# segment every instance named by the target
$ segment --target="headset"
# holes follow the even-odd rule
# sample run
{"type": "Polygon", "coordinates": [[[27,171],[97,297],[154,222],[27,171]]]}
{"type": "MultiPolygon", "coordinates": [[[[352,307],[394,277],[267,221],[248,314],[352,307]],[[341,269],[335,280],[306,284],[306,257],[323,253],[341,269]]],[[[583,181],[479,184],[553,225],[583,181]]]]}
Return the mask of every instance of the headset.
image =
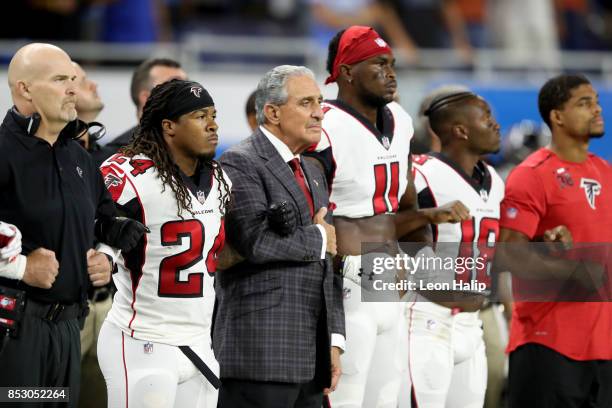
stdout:
{"type": "MultiPolygon", "coordinates": [[[[85,135],[85,133],[89,133],[90,140],[94,140],[97,141],[106,135],[106,129],[104,125],[95,121],[87,123],[77,118],[77,119],[68,123],[62,131],[72,135],[70,138],[74,140],[79,139],[85,135]]],[[[34,136],[40,125],[41,117],[39,113],[35,112],[30,116],[26,116],[22,114],[13,106],[11,110],[17,122],[26,129],[29,136],[34,136]]]]}

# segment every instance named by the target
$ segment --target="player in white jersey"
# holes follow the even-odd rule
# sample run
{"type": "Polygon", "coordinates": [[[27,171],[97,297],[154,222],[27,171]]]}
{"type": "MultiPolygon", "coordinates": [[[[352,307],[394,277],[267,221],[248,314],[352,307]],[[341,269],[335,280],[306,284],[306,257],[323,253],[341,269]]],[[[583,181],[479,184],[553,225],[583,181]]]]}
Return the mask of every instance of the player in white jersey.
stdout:
{"type": "MultiPolygon", "coordinates": [[[[498,151],[500,143],[499,127],[488,105],[482,98],[470,92],[456,92],[436,97],[427,111],[432,129],[441,138],[442,152],[414,157],[414,181],[420,208],[440,207],[458,201],[468,210],[454,220],[459,222],[433,225],[433,237],[438,253],[465,258],[480,259],[473,269],[451,271],[450,278],[458,282],[476,281],[491,286],[490,269],[495,243],[498,236],[500,204],[504,193],[504,184],[493,168],[482,161],[480,156],[498,151]]],[[[412,385],[409,396],[402,401],[400,407],[439,408],[474,408],[483,406],[486,387],[487,369],[484,345],[478,311],[483,305],[487,293],[486,289],[449,294],[448,292],[435,295],[422,290],[408,306],[407,311],[409,339],[409,374],[412,385]]]]}
{"type": "MultiPolygon", "coordinates": [[[[324,106],[323,133],[321,141],[312,154],[322,163],[328,174],[338,249],[344,281],[344,306],[346,322],[346,352],[341,356],[343,374],[335,392],[329,395],[332,407],[396,407],[402,371],[407,358],[402,356],[401,336],[405,334],[398,292],[386,293],[385,301],[364,302],[362,296],[382,300],[382,295],[367,293],[366,285],[362,286],[362,252],[362,243],[376,243],[383,248],[380,252],[392,254],[397,248],[396,214],[401,210],[412,211],[416,209],[416,197],[409,172],[410,142],[413,132],[411,117],[393,100],[397,88],[392,50],[371,27],[353,26],[338,33],[330,43],[327,66],[330,76],[326,82],[338,82],[338,99],[327,101],[324,106]]],[[[395,281],[395,270],[384,279],[395,281]]]]}
{"type": "Polygon", "coordinates": [[[134,218],[145,224],[150,231],[134,250],[122,254],[118,270],[113,277],[117,290],[112,308],[101,330],[98,346],[98,359],[107,384],[109,407],[216,407],[219,369],[211,347],[211,321],[215,296],[212,275],[216,270],[217,257],[224,244],[223,218],[229,198],[230,181],[213,158],[218,141],[215,107],[212,98],[200,84],[190,81],[174,80],[155,87],[145,105],[139,127],[131,144],[104,162],[101,167],[106,185],[118,207],[127,217],[134,218]]]}

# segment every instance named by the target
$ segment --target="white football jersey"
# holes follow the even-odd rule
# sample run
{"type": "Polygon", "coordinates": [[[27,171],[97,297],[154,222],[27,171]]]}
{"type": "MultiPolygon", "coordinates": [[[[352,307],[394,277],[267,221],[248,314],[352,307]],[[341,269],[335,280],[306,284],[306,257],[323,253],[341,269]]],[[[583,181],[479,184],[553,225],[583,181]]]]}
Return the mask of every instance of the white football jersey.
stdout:
{"type": "MultiPolygon", "coordinates": [[[[183,174],[183,178],[190,189],[193,215],[183,209],[182,220],[177,214],[178,204],[170,186],[163,186],[152,160],[142,154],[131,158],[116,154],[104,162],[101,167],[106,185],[118,207],[143,223],[150,229],[138,246],[128,253],[123,253],[118,265],[118,272],[112,276],[118,290],[107,319],[118,326],[125,333],[135,338],[173,345],[192,345],[201,342],[202,336],[209,336],[215,295],[212,274],[216,268],[217,255],[224,245],[224,224],[220,209],[221,197],[218,181],[213,177],[210,170],[201,177],[199,187],[183,174]],[[207,195],[203,186],[211,187],[207,195]]],[[[230,187],[230,180],[224,172],[225,183],[230,187]]]]}
{"type": "Polygon", "coordinates": [[[365,217],[383,213],[397,212],[399,201],[407,188],[408,162],[410,151],[410,141],[414,132],[411,118],[398,103],[391,102],[382,109],[379,121],[382,125],[382,132],[375,127],[361,115],[349,106],[339,101],[327,101],[323,104],[324,118],[322,124],[323,131],[320,143],[316,147],[317,153],[327,149],[331,151],[332,166],[335,170],[332,177],[330,200],[335,206],[334,215],[355,218],[365,217]]]}
{"type": "Polygon", "coordinates": [[[473,258],[479,256],[488,260],[485,268],[474,268],[469,276],[465,276],[466,280],[474,279],[490,284],[490,271],[495,243],[499,236],[500,205],[504,195],[504,182],[492,167],[481,161],[477,165],[476,171],[481,175],[479,182],[469,175],[442,154],[432,153],[428,155],[413,156],[413,170],[415,187],[420,208],[438,207],[457,200],[462,202],[470,211],[471,219],[456,224],[446,223],[432,226],[434,242],[439,243],[438,247],[442,249],[453,247],[443,243],[463,243],[457,256],[473,258]]]}

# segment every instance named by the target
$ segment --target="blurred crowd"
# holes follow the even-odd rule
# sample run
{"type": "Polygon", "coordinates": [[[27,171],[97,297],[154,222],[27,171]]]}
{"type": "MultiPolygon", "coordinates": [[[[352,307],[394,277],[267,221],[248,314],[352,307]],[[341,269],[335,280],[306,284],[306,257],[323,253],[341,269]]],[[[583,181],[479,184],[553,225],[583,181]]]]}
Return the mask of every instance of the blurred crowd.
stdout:
{"type": "Polygon", "coordinates": [[[219,34],[309,36],[324,47],[337,29],[353,24],[377,26],[396,48],[400,49],[407,62],[417,61],[420,48],[454,48],[462,59],[469,63],[475,48],[494,48],[527,54],[532,50],[606,50],[612,48],[612,2],[607,0],[333,0],[48,0],[28,0],[16,2],[7,2],[0,26],[0,39],[100,41],[106,42],[147,43],[161,41],[180,41],[189,32],[203,32],[219,34]],[[23,16],[28,20],[26,24],[13,16],[23,16]]]}

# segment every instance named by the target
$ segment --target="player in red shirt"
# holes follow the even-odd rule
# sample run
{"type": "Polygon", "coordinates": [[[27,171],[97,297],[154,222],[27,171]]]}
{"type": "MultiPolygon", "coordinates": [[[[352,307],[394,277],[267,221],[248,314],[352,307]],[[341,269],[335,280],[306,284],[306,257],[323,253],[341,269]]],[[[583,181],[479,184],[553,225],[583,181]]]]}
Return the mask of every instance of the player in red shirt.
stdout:
{"type": "MultiPolygon", "coordinates": [[[[547,230],[567,228],[575,244],[612,242],[612,191],[606,186],[612,179],[612,169],[608,162],[588,152],[589,140],[604,136],[604,125],[597,93],[586,77],[579,75],[562,75],[551,79],[540,90],[538,103],[541,116],[552,130],[552,141],[550,145],[535,152],[514,169],[507,180],[505,197],[501,210],[501,241],[516,243],[540,240],[547,230]]],[[[510,354],[510,406],[519,408],[574,407],[612,407],[612,304],[604,302],[533,302],[517,301],[514,306],[508,350],[510,354]]],[[[586,263],[565,260],[552,270],[556,276],[579,280],[574,286],[585,283],[586,263]]],[[[528,273],[540,273],[535,268],[528,273]]]]}

